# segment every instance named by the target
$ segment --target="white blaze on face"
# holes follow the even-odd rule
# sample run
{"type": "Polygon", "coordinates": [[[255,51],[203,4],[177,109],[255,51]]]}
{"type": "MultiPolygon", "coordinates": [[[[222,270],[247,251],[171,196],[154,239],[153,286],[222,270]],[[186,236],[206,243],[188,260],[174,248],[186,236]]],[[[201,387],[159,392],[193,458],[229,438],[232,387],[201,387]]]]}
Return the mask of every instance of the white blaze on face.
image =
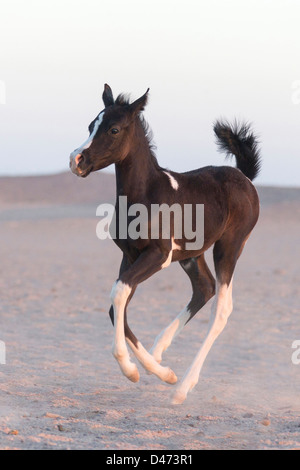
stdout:
{"type": "Polygon", "coordinates": [[[82,154],[83,150],[88,149],[91,145],[96,134],[103,120],[104,115],[104,111],[102,111],[99,115],[97,119],[94,124],[94,127],[92,132],[88,138],[80,147],[76,149],[70,154],[70,158],[72,162],[73,162],[76,156],[82,154]]]}

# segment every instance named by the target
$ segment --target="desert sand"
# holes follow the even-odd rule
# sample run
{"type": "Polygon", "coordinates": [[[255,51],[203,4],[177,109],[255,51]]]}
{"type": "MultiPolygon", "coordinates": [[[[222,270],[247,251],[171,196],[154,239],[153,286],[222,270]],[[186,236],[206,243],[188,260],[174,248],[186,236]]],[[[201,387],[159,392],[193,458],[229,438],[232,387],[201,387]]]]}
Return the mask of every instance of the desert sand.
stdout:
{"type": "MultiPolygon", "coordinates": [[[[141,379],[136,385],[123,377],[111,353],[113,329],[108,315],[110,288],[117,277],[121,254],[111,240],[100,241],[96,236],[96,207],[102,202],[113,202],[115,191],[114,176],[104,173],[92,175],[84,181],[66,172],[61,175],[0,179],[0,340],[6,344],[6,364],[0,364],[0,449],[144,449],[167,450],[234,449],[300,449],[300,366],[292,363],[292,343],[300,338],[299,305],[300,268],[299,257],[300,211],[300,189],[258,187],[261,200],[261,217],[244,250],[235,272],[233,289],[234,309],[226,328],[213,347],[204,365],[199,382],[182,405],[171,405],[173,386],[161,382],[154,376],[147,375],[139,365],[141,379]]],[[[157,334],[172,321],[189,300],[191,293],[189,280],[178,264],[174,264],[140,285],[129,307],[129,323],[145,347],[150,348],[157,334]]],[[[163,364],[170,366],[180,379],[199,348],[206,332],[211,301],[185,328],[164,355],[163,364]]],[[[212,270],[210,251],[206,257],[212,270]]]]}

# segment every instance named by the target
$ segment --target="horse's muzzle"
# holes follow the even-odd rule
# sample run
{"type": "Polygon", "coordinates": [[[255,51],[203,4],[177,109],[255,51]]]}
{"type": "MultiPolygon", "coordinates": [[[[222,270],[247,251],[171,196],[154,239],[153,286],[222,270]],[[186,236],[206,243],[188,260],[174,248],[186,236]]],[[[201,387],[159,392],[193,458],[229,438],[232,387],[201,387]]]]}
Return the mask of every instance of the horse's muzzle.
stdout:
{"type": "Polygon", "coordinates": [[[74,157],[73,153],[70,156],[70,161],[69,165],[72,172],[76,175],[81,177],[85,177],[91,172],[92,168],[90,167],[85,168],[83,167],[85,162],[84,156],[82,154],[78,154],[74,157]]]}

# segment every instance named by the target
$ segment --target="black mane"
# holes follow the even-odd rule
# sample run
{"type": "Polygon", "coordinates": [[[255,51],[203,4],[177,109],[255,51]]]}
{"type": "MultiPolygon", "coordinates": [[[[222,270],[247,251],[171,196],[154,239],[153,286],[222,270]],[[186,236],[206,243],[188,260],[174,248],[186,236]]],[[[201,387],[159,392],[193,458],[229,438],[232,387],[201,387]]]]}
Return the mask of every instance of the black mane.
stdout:
{"type": "MultiPolygon", "coordinates": [[[[139,115],[139,119],[145,134],[146,139],[147,139],[151,155],[155,161],[156,164],[159,169],[160,167],[157,160],[157,158],[155,152],[157,148],[155,143],[153,141],[153,132],[150,126],[141,113],[139,115]]],[[[123,107],[130,105],[130,95],[128,94],[123,93],[118,95],[116,99],[115,104],[119,105],[120,106],[125,106],[123,107]]]]}

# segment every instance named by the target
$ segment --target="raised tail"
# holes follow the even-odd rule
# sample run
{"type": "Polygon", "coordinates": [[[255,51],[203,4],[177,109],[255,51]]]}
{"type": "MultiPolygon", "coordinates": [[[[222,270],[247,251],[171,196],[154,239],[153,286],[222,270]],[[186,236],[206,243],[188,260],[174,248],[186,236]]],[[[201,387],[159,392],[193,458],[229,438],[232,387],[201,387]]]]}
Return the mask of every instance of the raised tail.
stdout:
{"type": "Polygon", "coordinates": [[[217,137],[217,143],[219,150],[227,153],[226,157],[233,155],[235,156],[237,168],[241,170],[251,181],[258,175],[261,165],[261,161],[260,152],[258,146],[258,140],[251,130],[250,125],[246,123],[240,123],[236,122],[232,125],[226,121],[217,121],[214,125],[214,131],[217,137]]]}

